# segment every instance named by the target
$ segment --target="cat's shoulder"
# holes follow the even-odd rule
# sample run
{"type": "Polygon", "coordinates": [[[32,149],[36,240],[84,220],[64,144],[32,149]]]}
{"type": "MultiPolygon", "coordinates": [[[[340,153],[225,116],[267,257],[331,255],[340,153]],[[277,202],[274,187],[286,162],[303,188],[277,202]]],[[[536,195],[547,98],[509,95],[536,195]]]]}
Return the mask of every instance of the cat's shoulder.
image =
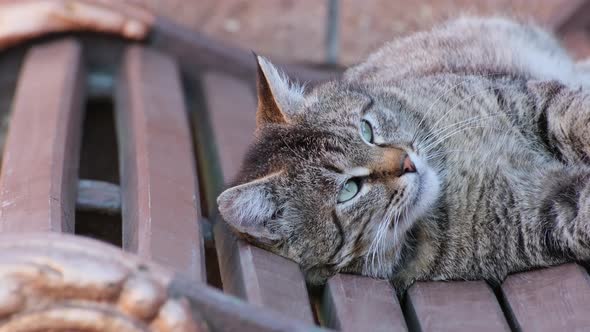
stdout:
{"type": "Polygon", "coordinates": [[[555,79],[565,81],[570,80],[574,70],[574,65],[567,53],[552,34],[532,22],[525,22],[503,17],[462,17],[447,22],[428,31],[420,32],[389,42],[373,53],[363,62],[348,69],[343,78],[349,81],[363,81],[367,83],[377,83],[433,74],[447,73],[493,73],[517,75],[540,79],[555,79]]]}

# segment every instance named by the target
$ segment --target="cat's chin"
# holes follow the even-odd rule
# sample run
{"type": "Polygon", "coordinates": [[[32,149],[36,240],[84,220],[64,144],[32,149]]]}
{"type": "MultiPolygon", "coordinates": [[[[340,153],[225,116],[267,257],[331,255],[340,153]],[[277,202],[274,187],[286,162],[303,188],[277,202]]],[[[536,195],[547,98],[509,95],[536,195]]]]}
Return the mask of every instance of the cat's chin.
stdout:
{"type": "Polygon", "coordinates": [[[408,188],[410,191],[410,196],[408,197],[406,209],[408,212],[406,222],[412,222],[422,217],[427,214],[435,204],[440,194],[440,182],[437,174],[426,162],[423,158],[414,153],[410,153],[410,157],[416,168],[416,172],[405,174],[408,188]]]}

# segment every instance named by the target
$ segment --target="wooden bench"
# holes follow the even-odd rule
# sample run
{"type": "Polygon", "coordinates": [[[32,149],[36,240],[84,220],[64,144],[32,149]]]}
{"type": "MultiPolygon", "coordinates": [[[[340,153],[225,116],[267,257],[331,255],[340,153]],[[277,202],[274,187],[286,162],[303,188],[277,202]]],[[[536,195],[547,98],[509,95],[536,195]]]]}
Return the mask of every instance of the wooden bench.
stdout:
{"type": "MultiPolygon", "coordinates": [[[[236,173],[246,147],[252,137],[255,119],[254,60],[248,52],[221,44],[177,26],[163,18],[113,2],[84,0],[78,2],[86,12],[95,8],[122,13],[116,27],[96,29],[96,24],[40,27],[30,36],[44,36],[48,31],[95,30],[118,33],[128,39],[74,33],[15,44],[29,37],[11,38],[0,31],[0,46],[15,46],[0,55],[0,86],[5,100],[0,101],[0,115],[10,113],[9,130],[3,152],[0,179],[0,329],[28,324],[58,324],[44,326],[79,327],[77,320],[54,322],[33,309],[35,302],[48,303],[47,314],[91,311],[94,324],[133,322],[157,331],[204,330],[205,323],[213,330],[259,331],[329,329],[348,331],[544,331],[589,329],[590,279],[583,266],[572,264],[512,275],[500,286],[491,286],[483,281],[416,283],[400,298],[387,281],[343,274],[335,276],[321,289],[309,289],[297,264],[236,239],[216,213],[215,197],[236,173]],[[64,307],[61,297],[105,305],[110,309],[101,316],[86,307],[64,307]],[[35,282],[51,285],[62,292],[18,293],[35,282]],[[61,282],[48,278],[60,270],[61,282]]],[[[288,65],[286,70],[298,79],[316,83],[338,75],[338,71],[288,65]]],[[[584,32],[578,25],[574,29],[578,35],[584,32]]]]}

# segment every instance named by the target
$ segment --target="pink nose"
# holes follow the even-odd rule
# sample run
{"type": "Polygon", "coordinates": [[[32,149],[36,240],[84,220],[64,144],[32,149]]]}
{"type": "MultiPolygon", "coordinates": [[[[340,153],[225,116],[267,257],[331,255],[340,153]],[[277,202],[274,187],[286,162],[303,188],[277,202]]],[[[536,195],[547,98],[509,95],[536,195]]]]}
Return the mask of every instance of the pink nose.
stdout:
{"type": "Polygon", "coordinates": [[[416,172],[416,168],[414,164],[410,158],[407,154],[403,162],[403,174],[407,173],[411,173],[416,172]]]}

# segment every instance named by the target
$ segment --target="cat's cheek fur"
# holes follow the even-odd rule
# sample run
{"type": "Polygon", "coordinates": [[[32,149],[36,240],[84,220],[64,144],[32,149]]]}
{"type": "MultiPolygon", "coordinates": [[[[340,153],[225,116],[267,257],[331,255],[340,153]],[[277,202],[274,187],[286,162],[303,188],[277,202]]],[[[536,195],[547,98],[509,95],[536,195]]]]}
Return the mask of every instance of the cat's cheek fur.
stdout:
{"type": "Polygon", "coordinates": [[[441,186],[439,177],[431,167],[427,165],[426,161],[411,151],[409,154],[416,167],[419,178],[416,182],[415,185],[420,187],[416,188],[419,196],[415,204],[409,211],[411,220],[419,219],[429,212],[429,210],[433,207],[440,196],[441,186]]]}

